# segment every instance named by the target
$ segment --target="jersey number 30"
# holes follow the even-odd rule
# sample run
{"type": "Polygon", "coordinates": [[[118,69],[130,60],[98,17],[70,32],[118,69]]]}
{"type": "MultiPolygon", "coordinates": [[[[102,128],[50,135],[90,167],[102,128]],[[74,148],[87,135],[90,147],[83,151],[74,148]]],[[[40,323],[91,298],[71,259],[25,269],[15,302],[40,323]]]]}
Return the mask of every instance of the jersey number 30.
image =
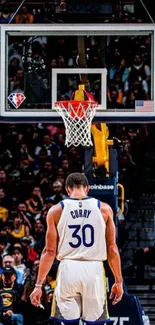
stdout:
{"type": "Polygon", "coordinates": [[[94,242],[94,230],[93,226],[89,224],[85,224],[84,226],[78,225],[68,225],[69,229],[75,230],[72,233],[72,238],[77,241],[75,242],[77,243],[69,242],[69,245],[73,248],[77,248],[81,246],[82,244],[86,247],[90,247],[93,246],[94,242]],[[79,233],[80,230],[80,235],[79,233]]]}

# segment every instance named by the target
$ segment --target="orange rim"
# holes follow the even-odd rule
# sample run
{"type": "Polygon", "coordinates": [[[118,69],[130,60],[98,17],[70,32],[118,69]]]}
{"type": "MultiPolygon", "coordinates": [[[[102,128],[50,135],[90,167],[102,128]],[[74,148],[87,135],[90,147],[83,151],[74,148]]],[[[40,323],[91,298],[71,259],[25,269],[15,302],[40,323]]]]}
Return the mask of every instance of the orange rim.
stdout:
{"type": "Polygon", "coordinates": [[[98,105],[99,104],[95,101],[89,101],[91,100],[85,101],[86,100],[80,101],[71,100],[67,100],[65,101],[59,101],[55,102],[54,106],[58,106],[62,108],[65,108],[66,110],[69,109],[69,104],[71,104],[75,110],[78,109],[79,109],[79,104],[83,104],[83,109],[87,109],[90,104],[92,105],[92,108],[96,108],[98,105]]]}

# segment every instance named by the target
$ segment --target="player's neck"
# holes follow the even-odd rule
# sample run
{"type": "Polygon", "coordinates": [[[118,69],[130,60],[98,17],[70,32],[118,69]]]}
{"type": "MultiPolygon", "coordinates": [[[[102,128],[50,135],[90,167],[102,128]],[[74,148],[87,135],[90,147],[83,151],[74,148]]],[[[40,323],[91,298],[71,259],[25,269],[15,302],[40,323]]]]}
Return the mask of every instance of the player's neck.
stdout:
{"type": "Polygon", "coordinates": [[[74,198],[81,199],[87,197],[86,193],[82,190],[74,189],[76,190],[73,190],[70,196],[70,198],[74,198]]]}

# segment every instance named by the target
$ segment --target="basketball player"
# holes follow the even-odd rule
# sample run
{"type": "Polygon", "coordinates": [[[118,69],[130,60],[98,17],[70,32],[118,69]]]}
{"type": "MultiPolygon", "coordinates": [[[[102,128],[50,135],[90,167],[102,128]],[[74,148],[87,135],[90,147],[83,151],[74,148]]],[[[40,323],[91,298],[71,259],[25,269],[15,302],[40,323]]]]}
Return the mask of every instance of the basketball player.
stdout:
{"type": "Polygon", "coordinates": [[[105,276],[103,266],[103,261],[107,259],[114,276],[115,282],[111,290],[110,298],[113,298],[113,304],[117,303],[121,300],[123,293],[121,267],[120,257],[115,239],[115,227],[113,219],[113,213],[109,205],[101,202],[94,198],[87,196],[89,190],[88,179],[81,173],[73,173],[68,176],[66,180],[66,190],[69,197],[51,208],[50,209],[47,216],[47,223],[46,244],[41,256],[38,276],[35,288],[31,294],[30,298],[33,305],[39,306],[42,293],[42,286],[54,260],[56,255],[60,261],[57,278],[57,282],[52,307],[52,317],[56,320],[65,323],[74,324],[81,318],[88,324],[92,322],[103,324],[109,320],[106,298],[106,289],[105,276]]]}

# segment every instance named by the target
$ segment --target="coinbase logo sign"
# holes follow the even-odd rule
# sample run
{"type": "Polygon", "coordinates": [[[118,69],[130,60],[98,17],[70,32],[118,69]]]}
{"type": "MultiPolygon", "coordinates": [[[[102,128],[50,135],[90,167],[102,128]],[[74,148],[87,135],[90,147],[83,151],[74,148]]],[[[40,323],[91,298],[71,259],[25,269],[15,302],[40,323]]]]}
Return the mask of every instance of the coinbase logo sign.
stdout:
{"type": "Polygon", "coordinates": [[[96,184],[92,184],[94,185],[90,185],[90,189],[93,190],[113,190],[114,189],[114,185],[108,185],[96,184]]]}

